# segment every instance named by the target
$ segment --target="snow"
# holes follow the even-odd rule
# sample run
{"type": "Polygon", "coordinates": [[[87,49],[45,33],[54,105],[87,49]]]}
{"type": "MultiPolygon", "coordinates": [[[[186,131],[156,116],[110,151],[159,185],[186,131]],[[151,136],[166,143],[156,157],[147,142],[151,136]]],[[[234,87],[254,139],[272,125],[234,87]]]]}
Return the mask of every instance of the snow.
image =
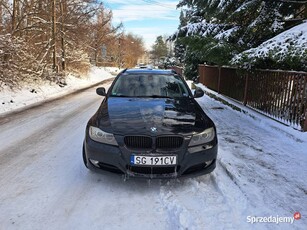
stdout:
{"type": "Polygon", "coordinates": [[[232,28],[231,28],[227,30],[224,30],[220,31],[217,35],[216,34],[214,38],[218,39],[219,40],[224,39],[228,39],[233,33],[237,31],[239,27],[234,27],[232,28]]]}
{"type": "Polygon", "coordinates": [[[217,7],[223,9],[228,5],[228,1],[226,0],[220,0],[220,1],[217,7]]]}
{"type": "Polygon", "coordinates": [[[115,67],[104,67],[104,70],[111,73],[112,74],[116,75],[123,70],[123,69],[115,67]]]}
{"type": "Polygon", "coordinates": [[[209,23],[205,21],[207,20],[203,20],[202,22],[193,23],[189,23],[189,24],[183,27],[178,31],[177,32],[177,37],[180,32],[184,32],[184,33],[186,37],[198,35],[205,37],[208,36],[214,36],[214,38],[219,40],[226,39],[226,40],[236,32],[239,28],[238,26],[234,26],[231,28],[229,28],[229,25],[223,24],[219,24],[209,23]]]}
{"type": "Polygon", "coordinates": [[[118,68],[106,67],[104,68],[92,67],[88,75],[81,77],[76,77],[70,74],[66,79],[67,86],[61,87],[58,84],[46,82],[38,86],[33,84],[31,85],[26,85],[21,88],[12,90],[11,88],[4,86],[0,90],[0,116],[11,111],[36,104],[46,100],[50,100],[55,98],[62,97],[79,89],[81,89],[92,85],[107,79],[114,77],[112,74],[118,72],[118,68]]]}
{"type": "Polygon", "coordinates": [[[283,25],[280,21],[276,20],[275,19],[272,25],[270,30],[274,32],[278,31],[278,30],[282,29],[282,25],[283,25]]]}
{"type": "Polygon", "coordinates": [[[209,23],[204,20],[201,22],[193,23],[189,23],[189,24],[181,28],[180,27],[180,31],[184,32],[186,37],[190,36],[197,35],[205,36],[204,37],[212,34],[213,33],[218,33],[218,31],[222,28],[226,26],[227,25],[209,23]]]}
{"type": "MultiPolygon", "coordinates": [[[[86,122],[96,111],[103,98],[95,94],[95,89],[92,88],[55,101],[5,117],[0,119],[0,217],[1,229],[47,229],[130,229],[196,229],[305,229],[306,225],[307,202],[306,198],[307,188],[307,134],[298,131],[258,114],[238,112],[222,103],[207,96],[197,99],[200,105],[216,124],[219,142],[219,147],[216,171],[208,175],[167,180],[141,180],[130,178],[126,181],[120,176],[109,173],[92,173],[85,168],[82,161],[81,152],[86,122]],[[294,224],[284,223],[247,223],[247,216],[268,217],[292,217],[295,212],[302,213],[302,219],[294,220],[294,224]]],[[[111,83],[101,85],[107,88],[111,83]]]]}
{"type": "MultiPolygon", "coordinates": [[[[258,47],[247,50],[236,56],[232,59],[232,63],[238,63],[244,56],[248,57],[251,63],[255,61],[257,57],[263,59],[270,56],[270,55],[274,58],[278,60],[282,60],[288,56],[294,56],[303,58],[303,56],[307,51],[307,21],[290,29],[281,33],[278,35],[264,42],[260,45],[258,47]]],[[[276,25],[273,24],[273,26],[278,26],[276,25]]]]}
{"type": "Polygon", "coordinates": [[[248,9],[249,6],[255,3],[256,0],[253,0],[245,2],[238,7],[235,11],[235,13],[238,13],[247,9],[248,9]]]}

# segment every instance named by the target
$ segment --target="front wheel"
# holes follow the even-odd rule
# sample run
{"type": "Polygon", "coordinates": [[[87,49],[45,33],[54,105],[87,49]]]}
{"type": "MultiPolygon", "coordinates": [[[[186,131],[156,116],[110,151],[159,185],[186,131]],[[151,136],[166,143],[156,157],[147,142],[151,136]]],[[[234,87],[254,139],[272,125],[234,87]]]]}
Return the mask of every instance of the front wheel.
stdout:
{"type": "Polygon", "coordinates": [[[86,168],[88,168],[88,164],[87,166],[88,162],[85,154],[85,150],[84,143],[82,149],[83,162],[86,168]]]}

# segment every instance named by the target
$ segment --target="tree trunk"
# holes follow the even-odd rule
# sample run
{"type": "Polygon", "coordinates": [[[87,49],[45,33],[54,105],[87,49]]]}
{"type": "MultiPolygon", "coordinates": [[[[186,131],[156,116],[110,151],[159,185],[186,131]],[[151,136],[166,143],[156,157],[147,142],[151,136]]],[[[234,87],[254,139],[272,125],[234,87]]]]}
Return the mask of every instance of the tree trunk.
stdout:
{"type": "Polygon", "coordinates": [[[53,43],[52,41],[53,51],[53,71],[57,73],[58,72],[56,58],[56,0],[53,0],[52,3],[52,39],[53,43]]]}
{"type": "Polygon", "coordinates": [[[118,44],[118,53],[119,51],[118,56],[118,67],[120,70],[122,63],[121,65],[122,60],[121,53],[122,55],[121,51],[122,53],[121,48],[122,50],[121,41],[122,43],[121,38],[122,37],[119,37],[118,44]]]}
{"type": "Polygon", "coordinates": [[[66,68],[66,64],[65,60],[66,58],[65,49],[65,39],[64,22],[64,16],[66,12],[63,12],[67,9],[65,8],[64,10],[64,5],[63,1],[64,1],[66,0],[61,0],[60,6],[61,14],[61,42],[62,56],[61,61],[62,65],[62,69],[64,72],[66,68]]]}
{"type": "Polygon", "coordinates": [[[3,23],[2,16],[3,18],[2,5],[0,1],[0,34],[2,32],[3,28],[3,23]]]}
{"type": "Polygon", "coordinates": [[[95,62],[95,66],[98,66],[98,50],[97,45],[95,45],[94,58],[95,62]]]}
{"type": "Polygon", "coordinates": [[[13,0],[13,4],[12,19],[12,23],[11,30],[13,34],[14,29],[15,31],[16,25],[17,9],[18,4],[18,0],[13,0]]]}

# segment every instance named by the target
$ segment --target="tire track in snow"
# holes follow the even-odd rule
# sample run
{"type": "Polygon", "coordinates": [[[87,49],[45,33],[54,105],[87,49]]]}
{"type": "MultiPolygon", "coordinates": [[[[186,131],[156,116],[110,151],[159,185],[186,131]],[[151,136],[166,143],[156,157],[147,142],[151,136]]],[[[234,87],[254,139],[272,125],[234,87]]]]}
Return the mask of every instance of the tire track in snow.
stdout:
{"type": "MultiPolygon", "coordinates": [[[[209,109],[221,103],[209,98],[205,98],[198,102],[209,116],[213,119],[217,126],[219,142],[218,164],[217,168],[221,167],[229,177],[238,187],[246,198],[254,213],[263,216],[277,215],[292,216],[294,212],[299,211],[303,212],[307,207],[306,198],[307,184],[302,175],[297,175],[296,170],[305,168],[306,158],[303,153],[306,148],[306,142],[300,141],[292,136],[273,127],[269,127],[260,120],[255,120],[242,113],[233,110],[223,105],[224,110],[215,110],[209,109]]],[[[303,226],[306,220],[301,220],[297,226],[303,226]]],[[[262,225],[264,229],[272,227],[269,225],[262,225]]]]}
{"type": "MultiPolygon", "coordinates": [[[[26,122],[24,124],[26,127],[25,131],[22,127],[23,122],[17,120],[18,126],[21,126],[22,133],[7,146],[0,148],[0,176],[0,180],[6,183],[9,178],[18,176],[22,171],[28,169],[30,165],[43,158],[50,150],[50,146],[56,147],[60,143],[65,143],[65,141],[69,136],[65,130],[76,129],[75,125],[79,123],[85,126],[86,122],[84,113],[89,114],[86,119],[88,119],[99,105],[99,99],[95,94],[88,91],[86,91],[79,94],[75,94],[70,97],[66,97],[62,100],[59,100],[55,102],[47,103],[49,107],[44,104],[42,108],[38,107],[32,109],[32,113],[34,114],[34,118],[29,115],[25,118],[26,122]],[[79,100],[84,97],[84,94],[90,94],[87,100],[79,100]],[[33,129],[28,129],[28,123],[33,124],[33,129]],[[40,117],[36,117],[38,112],[43,115],[40,117]],[[37,118],[39,118],[39,122],[35,125],[37,118]],[[7,171],[7,167],[14,169],[7,171]],[[51,107],[56,109],[49,110],[50,106],[51,107]],[[75,127],[70,127],[72,123],[75,127]],[[44,110],[48,109],[48,113],[44,110]],[[61,139],[58,137],[62,136],[61,139]]],[[[14,129],[15,124],[11,124],[13,128],[9,129],[14,129]]],[[[53,158],[60,157],[59,155],[53,158]]],[[[45,168],[49,166],[46,164],[45,168]]],[[[11,130],[5,130],[8,132],[11,130]]],[[[16,115],[18,118],[19,114],[16,115]]]]}
{"type": "MultiPolygon", "coordinates": [[[[85,104],[80,107],[76,108],[70,112],[65,114],[66,115],[59,116],[59,118],[58,119],[48,123],[44,126],[40,127],[40,129],[30,135],[26,136],[21,140],[13,145],[5,149],[1,149],[0,160],[0,166],[9,163],[9,161],[16,159],[16,157],[26,151],[27,151],[45,140],[47,140],[50,135],[58,129],[63,124],[69,119],[74,117],[76,115],[81,111],[85,110],[94,105],[92,104],[85,104]]],[[[32,158],[38,155],[38,154],[34,155],[32,155],[30,160],[35,160],[32,158]]],[[[93,102],[95,101],[94,99],[93,102]]]]}
{"type": "Polygon", "coordinates": [[[170,229],[189,229],[193,230],[197,228],[195,226],[196,224],[189,212],[184,206],[180,205],[179,201],[175,198],[175,194],[173,193],[169,190],[162,187],[161,188],[160,192],[161,194],[161,198],[162,204],[167,213],[167,214],[169,221],[169,225],[170,229]]]}
{"type": "MultiPolygon", "coordinates": [[[[162,203],[167,211],[170,221],[171,229],[237,229],[238,226],[247,227],[246,222],[246,212],[248,204],[248,201],[241,189],[236,182],[235,175],[223,165],[220,163],[220,159],[218,159],[218,168],[211,174],[192,179],[183,179],[169,182],[165,185],[161,187],[160,194],[162,203]],[[212,221],[212,219],[219,219],[222,227],[220,228],[216,226],[216,221],[212,221]],[[227,186],[224,185],[227,180],[227,186]],[[241,205],[238,207],[238,203],[241,205]],[[205,214],[207,216],[203,218],[205,214]]],[[[210,112],[208,115],[212,117],[210,112]]],[[[227,123],[222,121],[221,123],[227,123]]]]}
{"type": "Polygon", "coordinates": [[[241,192],[225,173],[221,170],[210,174],[194,178],[186,178],[174,181],[170,181],[161,186],[160,192],[161,202],[165,209],[169,218],[170,225],[170,229],[237,229],[238,226],[247,227],[245,222],[247,201],[241,192]],[[215,225],[219,221],[220,226],[215,225]]]}

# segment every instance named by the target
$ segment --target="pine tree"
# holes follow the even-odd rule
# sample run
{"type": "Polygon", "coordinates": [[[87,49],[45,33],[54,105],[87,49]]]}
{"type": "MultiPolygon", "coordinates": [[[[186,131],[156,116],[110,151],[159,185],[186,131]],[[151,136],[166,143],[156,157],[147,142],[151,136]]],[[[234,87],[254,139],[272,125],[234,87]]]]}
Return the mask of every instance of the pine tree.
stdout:
{"type": "MultiPolygon", "coordinates": [[[[294,25],[284,22],[288,18],[295,18],[300,10],[304,8],[305,1],[301,0],[296,1],[280,0],[271,1],[257,0],[185,0],[181,0],[177,7],[185,7],[185,24],[180,24],[178,31],[172,37],[172,39],[178,41],[177,43],[185,47],[185,63],[194,75],[198,63],[228,64],[233,56],[247,49],[257,46],[281,32],[294,25]]],[[[181,54],[176,53],[178,58],[181,54]]]]}
{"type": "Polygon", "coordinates": [[[168,49],[166,44],[162,36],[158,36],[156,39],[155,43],[152,47],[152,49],[151,53],[153,57],[155,63],[154,63],[155,65],[157,61],[159,62],[162,60],[160,59],[166,58],[166,57],[168,53],[168,49]]]}

